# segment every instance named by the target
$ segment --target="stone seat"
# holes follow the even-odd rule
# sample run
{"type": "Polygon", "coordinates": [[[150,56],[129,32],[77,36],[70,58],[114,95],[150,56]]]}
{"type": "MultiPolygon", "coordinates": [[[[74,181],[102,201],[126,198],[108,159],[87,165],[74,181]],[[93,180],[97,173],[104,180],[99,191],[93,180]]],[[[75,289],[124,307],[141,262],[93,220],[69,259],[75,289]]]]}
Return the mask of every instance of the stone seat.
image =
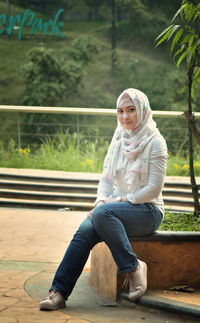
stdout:
{"type": "MultiPolygon", "coordinates": [[[[138,258],[146,262],[148,267],[148,289],[167,289],[174,286],[181,285],[188,285],[195,288],[200,288],[200,232],[157,231],[157,232],[145,237],[134,237],[130,238],[131,245],[138,258]]],[[[123,287],[124,275],[118,273],[117,268],[110,251],[104,242],[98,244],[93,248],[91,256],[91,263],[90,280],[92,285],[101,293],[105,296],[113,300],[116,300],[118,294],[122,293],[123,287]]]]}

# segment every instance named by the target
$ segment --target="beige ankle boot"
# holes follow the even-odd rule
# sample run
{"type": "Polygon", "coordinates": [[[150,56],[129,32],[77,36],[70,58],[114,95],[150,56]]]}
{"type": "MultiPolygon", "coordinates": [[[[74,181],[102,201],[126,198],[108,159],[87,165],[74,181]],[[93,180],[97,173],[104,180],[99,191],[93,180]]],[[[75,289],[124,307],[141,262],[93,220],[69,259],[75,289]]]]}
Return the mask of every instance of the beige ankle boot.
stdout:
{"type": "Polygon", "coordinates": [[[65,307],[65,300],[63,296],[58,292],[54,290],[53,290],[51,291],[50,291],[46,298],[42,301],[40,303],[40,310],[57,310],[57,309],[65,307]]]}
{"type": "Polygon", "coordinates": [[[147,264],[139,260],[138,261],[139,264],[137,269],[131,272],[127,273],[127,279],[129,283],[129,299],[133,302],[140,298],[140,297],[144,295],[147,288],[147,264]]]}

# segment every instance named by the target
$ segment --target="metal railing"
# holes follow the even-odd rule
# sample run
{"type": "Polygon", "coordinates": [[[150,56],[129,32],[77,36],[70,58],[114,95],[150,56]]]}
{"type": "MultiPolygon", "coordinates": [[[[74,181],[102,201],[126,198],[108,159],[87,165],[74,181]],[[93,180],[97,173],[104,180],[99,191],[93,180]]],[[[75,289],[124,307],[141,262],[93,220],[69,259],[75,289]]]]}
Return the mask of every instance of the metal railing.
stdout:
{"type": "MultiPolygon", "coordinates": [[[[94,129],[95,125],[91,121],[89,118],[94,117],[94,118],[99,116],[104,117],[116,117],[116,109],[92,108],[68,107],[49,107],[27,106],[0,105],[0,112],[12,113],[16,113],[15,125],[13,125],[13,129],[15,138],[17,138],[18,147],[20,148],[22,144],[22,137],[29,136],[38,136],[43,137],[47,136],[51,137],[57,134],[54,132],[48,133],[48,129],[56,127],[56,124],[50,123],[40,122],[37,124],[26,122],[25,124],[22,120],[22,114],[28,114],[32,113],[37,114],[74,115],[75,118],[73,122],[72,121],[60,123],[59,126],[68,128],[73,127],[73,131],[76,131],[78,139],[82,129],[94,129]],[[35,125],[35,126],[39,125],[43,129],[45,129],[45,133],[43,132],[34,134],[33,131],[23,132],[21,128],[25,125],[31,129],[30,125],[31,126],[35,125]],[[83,115],[88,116],[89,121],[90,122],[84,123],[81,120],[83,115]]],[[[171,135],[169,140],[176,142],[177,149],[181,145],[183,141],[187,141],[187,134],[185,130],[187,127],[187,123],[184,116],[183,112],[179,111],[161,111],[153,110],[153,117],[157,120],[159,124],[159,128],[166,138],[168,142],[168,134],[170,131],[177,132],[171,135]],[[174,128],[173,120],[169,128],[169,124],[166,131],[165,127],[165,122],[160,121],[163,120],[170,119],[175,120],[180,120],[181,125],[179,125],[179,128],[174,128]],[[164,133],[167,132],[167,135],[164,133]]],[[[114,128],[115,122],[106,124],[103,122],[100,124],[96,125],[96,128],[103,128],[101,135],[104,139],[110,139],[114,128]],[[108,131],[110,128],[110,132],[108,131]]],[[[200,120],[200,112],[194,113],[196,119],[200,120]]],[[[1,122],[1,113],[0,115],[0,124],[1,122]]],[[[6,134],[7,136],[12,134],[6,134]]]]}
{"type": "MultiPolygon", "coordinates": [[[[15,112],[36,113],[43,113],[64,114],[75,114],[96,115],[106,115],[115,116],[116,114],[116,109],[93,108],[68,107],[51,107],[23,106],[1,105],[0,106],[0,112],[15,112]]],[[[184,118],[183,112],[177,111],[163,111],[153,110],[153,115],[154,117],[165,118],[184,118]]],[[[200,112],[194,112],[195,118],[196,118],[200,119],[200,112]]]]}

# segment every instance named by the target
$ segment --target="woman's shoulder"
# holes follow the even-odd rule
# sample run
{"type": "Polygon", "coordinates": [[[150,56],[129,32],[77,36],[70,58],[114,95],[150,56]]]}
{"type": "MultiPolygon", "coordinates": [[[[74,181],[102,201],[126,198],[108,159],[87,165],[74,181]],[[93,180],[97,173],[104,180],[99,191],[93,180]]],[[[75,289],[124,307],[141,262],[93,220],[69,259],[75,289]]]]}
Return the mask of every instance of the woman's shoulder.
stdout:
{"type": "Polygon", "coordinates": [[[157,135],[153,137],[152,147],[152,151],[158,151],[162,150],[167,151],[167,146],[166,142],[164,138],[161,134],[157,135]]]}

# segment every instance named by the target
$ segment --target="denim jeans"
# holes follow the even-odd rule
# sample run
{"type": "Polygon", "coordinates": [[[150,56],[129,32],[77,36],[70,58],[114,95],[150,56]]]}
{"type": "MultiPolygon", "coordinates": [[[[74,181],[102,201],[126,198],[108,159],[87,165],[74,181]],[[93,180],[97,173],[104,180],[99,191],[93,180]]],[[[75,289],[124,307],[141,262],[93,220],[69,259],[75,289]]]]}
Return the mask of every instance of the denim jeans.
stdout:
{"type": "Polygon", "coordinates": [[[95,208],[92,214],[92,219],[86,218],[80,226],[74,236],[67,249],[63,259],[58,268],[56,273],[50,290],[54,289],[58,291],[67,299],[74,287],[76,282],[80,275],[88,258],[91,249],[99,242],[104,241],[109,248],[117,265],[119,273],[125,273],[131,271],[138,267],[138,262],[136,254],[132,251],[132,247],[129,241],[128,237],[144,236],[152,233],[156,231],[162,222],[163,216],[159,209],[151,203],[138,204],[134,204],[127,202],[115,202],[113,203],[101,204],[95,208]]]}

